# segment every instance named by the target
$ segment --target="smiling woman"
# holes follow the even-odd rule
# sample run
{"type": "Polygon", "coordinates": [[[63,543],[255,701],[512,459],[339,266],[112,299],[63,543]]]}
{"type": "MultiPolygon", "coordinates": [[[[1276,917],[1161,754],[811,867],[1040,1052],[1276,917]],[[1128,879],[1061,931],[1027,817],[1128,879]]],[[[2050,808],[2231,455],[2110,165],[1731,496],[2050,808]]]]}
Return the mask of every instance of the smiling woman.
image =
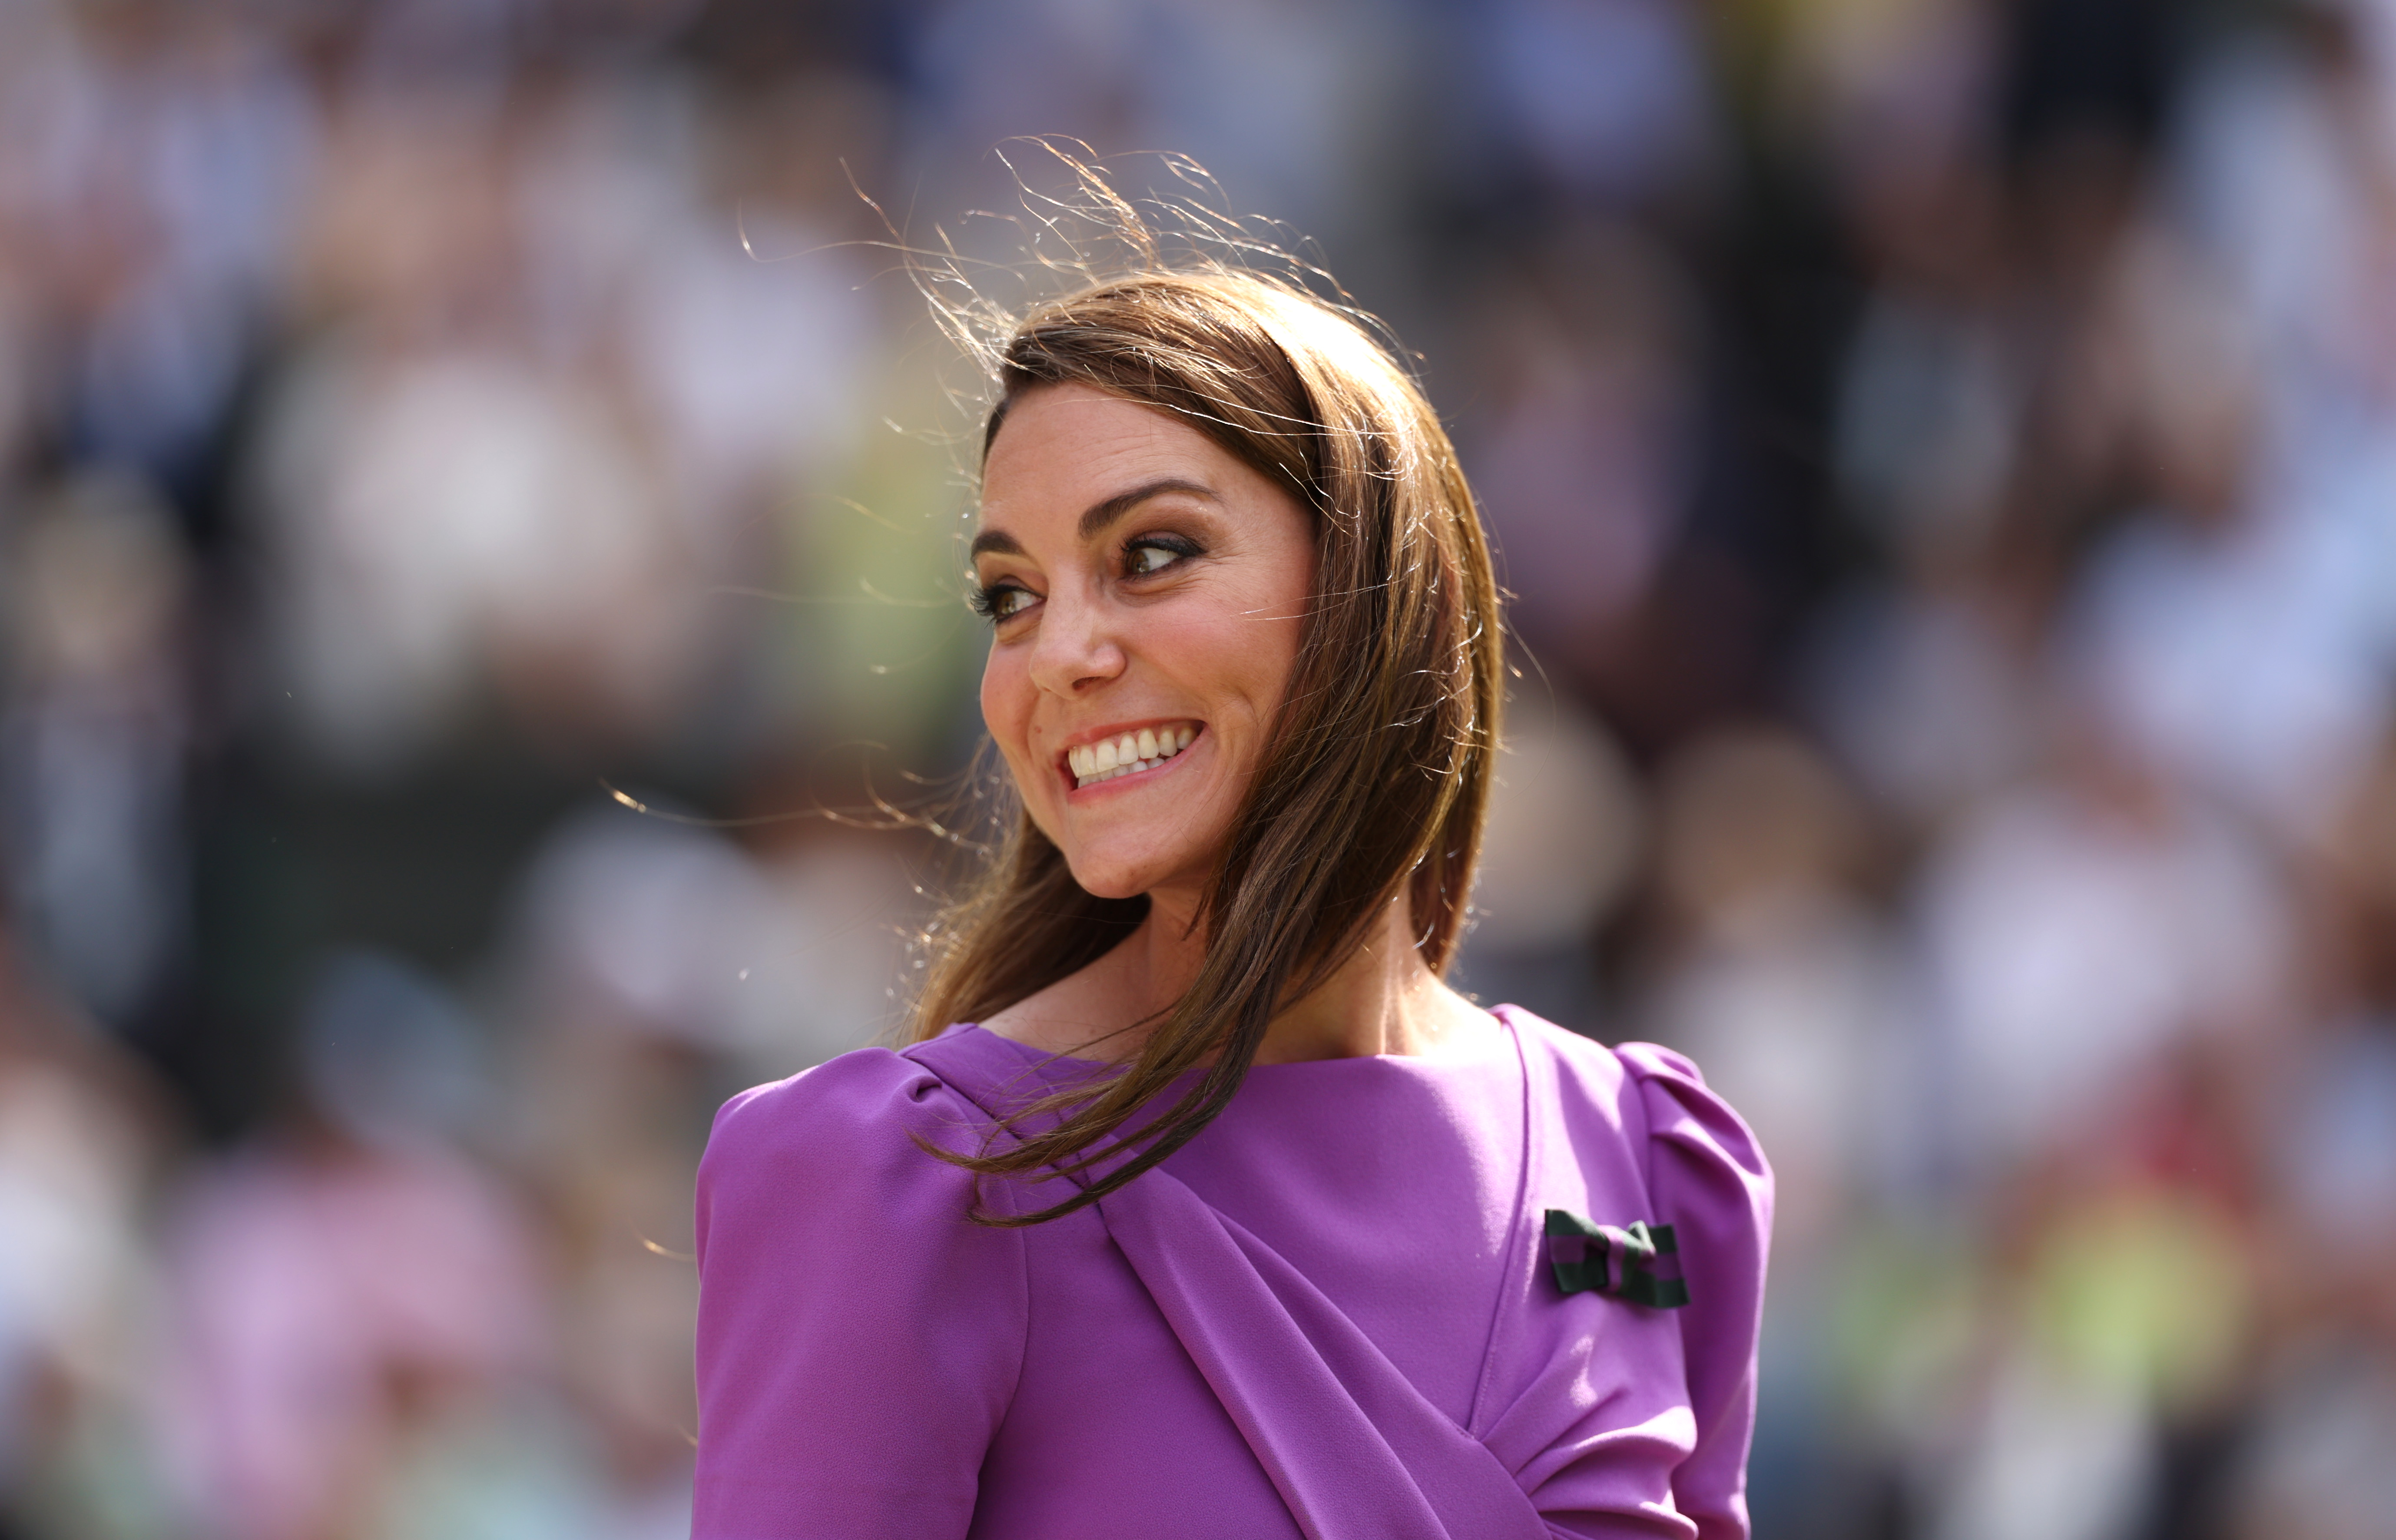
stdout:
{"type": "Polygon", "coordinates": [[[1350,1540],[1575,1535],[1740,1535],[1770,1177],[1748,1133],[1682,1059],[1640,1044],[1610,1050],[1508,1007],[1484,1012],[1440,981],[1459,934],[1498,741],[1500,616],[1482,527],[1446,437],[1418,388],[1351,314],[1262,276],[1218,269],[1138,272],[1048,303],[1009,332],[985,434],[973,603],[992,627],[980,702],[1020,811],[984,880],[941,921],[911,1047],[858,1052],[726,1105],[701,1170],[698,1540],[795,1536],[1294,1536],[1350,1540]]]}

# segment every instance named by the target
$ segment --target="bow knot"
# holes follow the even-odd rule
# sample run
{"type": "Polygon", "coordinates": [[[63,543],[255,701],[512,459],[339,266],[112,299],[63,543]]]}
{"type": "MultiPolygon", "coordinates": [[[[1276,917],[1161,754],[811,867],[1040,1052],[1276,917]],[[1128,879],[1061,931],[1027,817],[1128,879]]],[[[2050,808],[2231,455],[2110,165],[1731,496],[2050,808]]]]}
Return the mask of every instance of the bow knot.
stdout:
{"type": "Polygon", "coordinates": [[[1549,1255],[1559,1289],[1564,1293],[1592,1292],[1610,1294],[1638,1304],[1664,1309],[1687,1305],[1690,1294],[1683,1278],[1657,1276],[1658,1258],[1678,1256],[1673,1227],[1635,1221],[1625,1228],[1595,1225],[1566,1211],[1549,1209],[1544,1215],[1549,1255]]]}

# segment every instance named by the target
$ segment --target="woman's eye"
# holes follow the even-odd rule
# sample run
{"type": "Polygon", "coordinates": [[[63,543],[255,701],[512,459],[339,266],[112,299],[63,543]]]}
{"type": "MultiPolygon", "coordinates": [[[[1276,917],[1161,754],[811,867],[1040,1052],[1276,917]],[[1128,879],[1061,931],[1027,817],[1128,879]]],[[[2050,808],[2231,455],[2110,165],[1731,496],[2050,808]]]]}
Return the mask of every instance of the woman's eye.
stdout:
{"type": "Polygon", "coordinates": [[[1029,590],[1011,584],[978,588],[973,597],[973,607],[983,616],[994,622],[1004,621],[1022,612],[1034,597],[1029,590]]]}
{"type": "Polygon", "coordinates": [[[1130,545],[1125,553],[1125,569],[1128,576],[1137,577],[1153,575],[1163,571],[1194,552],[1182,547],[1180,542],[1166,542],[1159,540],[1145,540],[1130,545]]]}

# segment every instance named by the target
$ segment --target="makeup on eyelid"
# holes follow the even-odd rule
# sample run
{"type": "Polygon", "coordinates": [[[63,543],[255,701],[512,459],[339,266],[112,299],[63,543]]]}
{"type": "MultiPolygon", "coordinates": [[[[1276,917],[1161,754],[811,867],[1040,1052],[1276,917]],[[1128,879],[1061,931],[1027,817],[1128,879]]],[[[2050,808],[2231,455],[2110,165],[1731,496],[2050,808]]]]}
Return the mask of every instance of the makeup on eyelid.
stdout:
{"type": "MultiPolygon", "coordinates": [[[[1125,559],[1125,578],[1133,581],[1164,576],[1185,562],[1205,554],[1198,541],[1180,535],[1151,534],[1126,542],[1123,549],[1125,559]],[[1166,551],[1172,559],[1151,568],[1139,565],[1135,553],[1144,551],[1166,551]]],[[[1012,582],[977,586],[968,593],[968,606],[996,626],[1020,612],[1009,604],[1012,597],[1018,595],[1030,601],[1038,595],[1012,582]]],[[[970,582],[974,575],[969,568],[966,575],[970,582]]]]}

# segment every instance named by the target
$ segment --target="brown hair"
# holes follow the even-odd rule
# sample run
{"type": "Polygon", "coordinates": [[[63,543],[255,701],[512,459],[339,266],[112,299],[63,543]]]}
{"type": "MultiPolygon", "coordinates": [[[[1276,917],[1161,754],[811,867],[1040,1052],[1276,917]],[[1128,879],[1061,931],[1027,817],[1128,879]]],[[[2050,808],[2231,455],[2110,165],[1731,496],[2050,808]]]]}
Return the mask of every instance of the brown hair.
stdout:
{"type": "MultiPolygon", "coordinates": [[[[1294,495],[1314,515],[1319,571],[1280,717],[1198,909],[1205,953],[1195,980],[1120,1070],[1085,1091],[1049,1099],[978,1155],[946,1157],[988,1175],[1073,1178],[1080,1190],[1054,1206],[1019,1217],[977,1215],[991,1224],[1035,1224],[1089,1204],[1162,1161],[1202,1130],[1234,1095],[1274,1015],[1319,987],[1356,950],[1385,900],[1408,896],[1419,953],[1434,973],[1444,972],[1462,927],[1489,785],[1502,690],[1498,600],[1483,529],[1447,436],[1416,383],[1350,314],[1277,278],[1222,268],[1134,272],[1045,303],[1018,322],[995,352],[1000,394],[982,438],[985,457],[1009,405],[1030,391],[1073,381],[1176,416],[1294,495]],[[1125,1124],[1193,1069],[1195,1083],[1127,1134],[1125,1124]]],[[[1077,885],[1060,851],[1019,811],[981,879],[926,932],[928,974],[912,1021],[915,1041],[1011,1005],[1098,959],[1141,923],[1148,900],[1098,898],[1077,885]]]]}

